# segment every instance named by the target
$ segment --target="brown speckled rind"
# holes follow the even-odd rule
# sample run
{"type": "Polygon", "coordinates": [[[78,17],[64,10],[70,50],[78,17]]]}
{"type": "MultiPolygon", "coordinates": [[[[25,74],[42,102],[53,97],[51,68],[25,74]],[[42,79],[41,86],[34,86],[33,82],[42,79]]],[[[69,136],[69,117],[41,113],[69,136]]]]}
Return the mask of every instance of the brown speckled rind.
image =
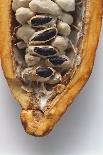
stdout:
{"type": "Polygon", "coordinates": [[[55,102],[55,106],[50,109],[43,114],[42,112],[35,108],[32,111],[30,107],[33,101],[33,95],[29,93],[25,93],[20,87],[20,82],[16,79],[15,74],[13,70],[12,51],[11,36],[11,10],[10,12],[11,5],[11,1],[9,0],[0,0],[0,44],[1,62],[5,77],[7,80],[10,88],[13,94],[20,104],[22,108],[22,110],[20,116],[23,125],[27,133],[32,135],[39,136],[43,136],[50,132],[53,127],[67,108],[71,103],[76,95],[77,95],[86,82],[89,77],[92,70],[94,60],[95,56],[95,52],[97,47],[101,25],[101,20],[103,8],[103,0],[87,0],[86,9],[85,19],[84,24],[84,33],[81,45],[82,61],[81,65],[77,69],[76,73],[71,81],[67,86],[65,90],[51,102],[55,102]]]}

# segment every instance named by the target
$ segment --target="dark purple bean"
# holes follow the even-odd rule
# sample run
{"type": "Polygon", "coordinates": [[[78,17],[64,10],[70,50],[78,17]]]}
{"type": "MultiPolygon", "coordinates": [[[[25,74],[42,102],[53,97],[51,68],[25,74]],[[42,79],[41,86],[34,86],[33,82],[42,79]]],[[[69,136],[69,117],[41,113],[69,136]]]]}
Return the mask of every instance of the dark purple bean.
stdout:
{"type": "Polygon", "coordinates": [[[35,47],[34,50],[35,53],[41,55],[39,56],[49,57],[54,55],[57,54],[56,48],[55,50],[53,47],[47,46],[48,47],[44,46],[45,47],[41,46],[42,47],[38,46],[40,47],[35,47]]]}
{"type": "Polygon", "coordinates": [[[61,65],[66,61],[67,61],[67,59],[59,56],[55,56],[50,58],[49,59],[49,60],[54,66],[61,65]]]}
{"type": "Polygon", "coordinates": [[[33,27],[42,26],[52,21],[53,18],[50,16],[33,16],[35,17],[31,19],[31,24],[33,27]]]}
{"type": "Polygon", "coordinates": [[[36,74],[40,76],[41,77],[46,78],[52,76],[53,73],[52,69],[51,69],[48,67],[40,67],[36,69],[36,74]]]}
{"type": "Polygon", "coordinates": [[[42,31],[36,35],[34,35],[34,36],[31,40],[31,41],[38,42],[47,42],[53,39],[53,37],[54,39],[57,33],[57,29],[55,28],[50,28],[48,29],[47,29],[43,31],[42,31]]]}

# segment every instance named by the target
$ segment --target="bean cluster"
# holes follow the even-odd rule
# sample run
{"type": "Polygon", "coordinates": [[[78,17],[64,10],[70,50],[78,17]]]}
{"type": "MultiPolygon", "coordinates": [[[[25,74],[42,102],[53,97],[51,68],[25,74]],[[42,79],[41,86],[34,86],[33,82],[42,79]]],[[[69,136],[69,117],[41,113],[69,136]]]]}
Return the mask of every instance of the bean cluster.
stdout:
{"type": "Polygon", "coordinates": [[[70,61],[69,57],[67,57],[65,53],[68,48],[69,45],[68,40],[68,36],[70,35],[71,29],[70,25],[73,23],[73,17],[68,13],[75,10],[75,0],[13,0],[12,7],[12,8],[15,13],[15,17],[19,25],[16,29],[15,35],[17,40],[13,48],[15,54],[15,58],[18,64],[22,66],[23,66],[23,68],[21,72],[21,77],[23,81],[32,81],[45,82],[51,84],[53,84],[59,83],[61,79],[61,72],[64,70],[69,70],[71,65],[71,61],[70,61]],[[22,56],[24,51],[24,61],[21,56],[21,54],[22,56]],[[55,80],[57,77],[59,79],[55,80]],[[52,78],[52,83],[51,81],[52,78]],[[53,82],[54,78],[54,83],[53,82]]]}

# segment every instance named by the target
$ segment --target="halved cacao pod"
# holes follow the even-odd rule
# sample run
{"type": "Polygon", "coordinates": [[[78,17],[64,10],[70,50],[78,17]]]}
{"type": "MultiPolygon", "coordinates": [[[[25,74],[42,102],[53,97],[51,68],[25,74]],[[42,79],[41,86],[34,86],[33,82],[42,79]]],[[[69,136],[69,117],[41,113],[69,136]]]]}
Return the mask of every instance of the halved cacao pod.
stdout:
{"type": "Polygon", "coordinates": [[[97,48],[97,43],[98,43],[101,25],[102,14],[103,6],[103,0],[84,0],[85,4],[84,8],[85,10],[83,24],[83,35],[80,44],[79,44],[82,61],[71,80],[68,82],[64,90],[53,99],[50,104],[52,105],[51,107],[46,109],[45,111],[42,111],[38,108],[34,108],[36,107],[35,94],[29,92],[29,93],[26,92],[21,89],[21,82],[16,78],[15,69],[15,64],[13,60],[12,53],[13,53],[12,40],[12,31],[15,24],[13,16],[14,16],[11,9],[11,5],[12,1],[10,0],[0,0],[0,47],[1,59],[1,63],[4,73],[4,75],[13,94],[16,99],[20,104],[22,108],[22,110],[20,116],[23,125],[26,132],[29,134],[37,136],[43,136],[47,134],[51,131],[55,124],[60,118],[67,108],[72,102],[75,97],[80,91],[81,90],[88,79],[91,73],[94,61],[96,48],[97,48]]]}

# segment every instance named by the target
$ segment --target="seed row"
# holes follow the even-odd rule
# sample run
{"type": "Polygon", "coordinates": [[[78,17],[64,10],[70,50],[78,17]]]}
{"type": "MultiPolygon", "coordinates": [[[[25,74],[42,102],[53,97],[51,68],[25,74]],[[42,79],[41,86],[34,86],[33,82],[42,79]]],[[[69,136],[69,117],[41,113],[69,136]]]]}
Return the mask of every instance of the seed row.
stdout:
{"type": "Polygon", "coordinates": [[[69,70],[71,66],[71,62],[69,58],[65,55],[65,51],[67,50],[69,45],[68,42],[68,36],[70,35],[71,29],[70,25],[73,23],[73,17],[68,13],[75,10],[75,0],[21,0],[13,0],[12,7],[13,11],[15,12],[15,16],[19,26],[16,30],[15,35],[17,40],[14,46],[13,50],[15,54],[15,59],[18,64],[24,67],[23,71],[21,73],[21,77],[24,82],[27,81],[35,81],[44,82],[48,83],[53,84],[59,83],[61,79],[61,71],[65,70],[69,70]],[[24,59],[23,61],[23,57],[24,55],[24,59]]]}

